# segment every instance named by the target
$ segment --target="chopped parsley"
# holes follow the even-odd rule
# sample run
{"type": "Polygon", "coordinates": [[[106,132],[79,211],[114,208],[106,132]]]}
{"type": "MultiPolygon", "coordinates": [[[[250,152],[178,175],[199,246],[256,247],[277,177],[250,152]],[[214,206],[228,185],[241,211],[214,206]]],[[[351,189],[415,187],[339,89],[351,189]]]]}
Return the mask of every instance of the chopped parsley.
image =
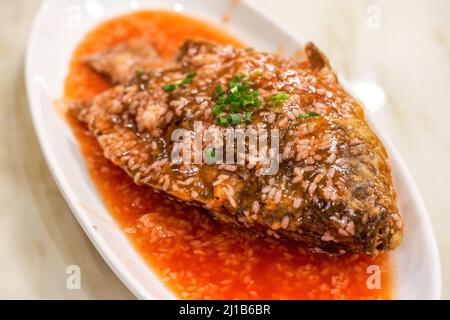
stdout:
{"type": "Polygon", "coordinates": [[[162,87],[163,90],[167,92],[173,91],[181,85],[187,85],[191,83],[193,79],[197,74],[198,73],[192,72],[191,72],[187,74],[184,79],[178,80],[171,84],[167,84],[162,87]]]}
{"type": "Polygon", "coordinates": [[[246,122],[250,121],[251,115],[247,117],[247,112],[260,107],[262,103],[259,97],[259,90],[253,90],[249,87],[254,83],[244,80],[248,75],[245,73],[240,76],[234,76],[229,82],[227,90],[223,89],[221,84],[217,85],[214,95],[216,102],[212,112],[217,118],[220,125],[236,124],[240,124],[242,119],[241,113],[245,112],[245,120],[246,122]]]}
{"type": "Polygon", "coordinates": [[[299,114],[298,117],[299,119],[303,119],[307,118],[320,116],[321,115],[315,112],[311,112],[309,113],[299,114]]]}

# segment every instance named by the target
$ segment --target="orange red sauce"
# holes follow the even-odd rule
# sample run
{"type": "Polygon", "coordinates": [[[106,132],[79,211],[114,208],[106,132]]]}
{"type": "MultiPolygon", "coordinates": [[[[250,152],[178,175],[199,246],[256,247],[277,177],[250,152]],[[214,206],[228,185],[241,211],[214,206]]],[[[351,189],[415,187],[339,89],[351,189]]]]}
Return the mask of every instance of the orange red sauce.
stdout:
{"type": "MultiPolygon", "coordinates": [[[[373,259],[365,256],[349,254],[341,256],[332,256],[310,253],[297,244],[277,241],[267,238],[257,238],[252,234],[218,222],[210,218],[204,210],[184,205],[154,192],[146,186],[138,186],[120,169],[111,164],[104,156],[97,142],[84,126],[69,116],[68,120],[78,140],[90,173],[105,204],[140,254],[173,292],[181,298],[195,299],[389,299],[392,295],[388,256],[380,256],[373,259]],[[370,275],[367,271],[369,265],[378,265],[381,271],[381,289],[368,289],[367,282],[370,275]]],[[[154,11],[134,13],[105,22],[90,32],[81,42],[74,53],[65,85],[65,99],[89,99],[110,86],[105,79],[91,71],[81,60],[84,55],[104,49],[132,36],[143,36],[153,43],[161,56],[168,59],[172,57],[181,43],[187,38],[200,37],[223,43],[230,43],[236,46],[243,46],[240,42],[217,29],[197,20],[174,13],[154,11]]]]}

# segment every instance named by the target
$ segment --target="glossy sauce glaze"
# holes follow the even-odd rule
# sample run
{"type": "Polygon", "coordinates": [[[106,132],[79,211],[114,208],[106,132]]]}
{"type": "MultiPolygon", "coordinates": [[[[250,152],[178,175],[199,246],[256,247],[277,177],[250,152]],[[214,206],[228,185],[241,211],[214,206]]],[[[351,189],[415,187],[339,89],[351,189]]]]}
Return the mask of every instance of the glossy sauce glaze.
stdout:
{"type": "MultiPolygon", "coordinates": [[[[310,253],[296,243],[280,242],[268,237],[258,237],[229,225],[224,225],[214,220],[201,209],[184,205],[154,192],[148,187],[135,185],[128,175],[105,159],[97,142],[84,126],[69,116],[69,122],[79,142],[89,170],[102,198],[109,210],[141,255],[161,278],[180,298],[194,299],[387,299],[391,297],[391,284],[388,258],[385,254],[373,259],[362,255],[349,254],[338,256],[310,253]],[[374,276],[369,277],[380,268],[381,289],[372,288],[376,283],[374,276]]],[[[240,42],[207,24],[178,14],[153,11],[135,13],[109,21],[97,27],[84,38],[74,53],[65,85],[65,98],[69,100],[89,99],[110,86],[106,81],[87,67],[82,60],[83,56],[104,49],[133,36],[142,36],[149,39],[162,57],[170,59],[186,38],[201,37],[220,43],[230,43],[236,46],[243,46],[240,42]]]]}

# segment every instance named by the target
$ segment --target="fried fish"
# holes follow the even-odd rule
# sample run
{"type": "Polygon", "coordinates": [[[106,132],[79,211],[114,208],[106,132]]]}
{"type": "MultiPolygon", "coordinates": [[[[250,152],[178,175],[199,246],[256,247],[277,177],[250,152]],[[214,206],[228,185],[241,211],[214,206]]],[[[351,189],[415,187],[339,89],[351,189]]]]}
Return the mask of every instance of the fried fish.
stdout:
{"type": "MultiPolygon", "coordinates": [[[[324,54],[311,43],[305,45],[303,58],[292,58],[195,39],[185,41],[173,61],[162,61],[148,41],[132,39],[85,59],[94,71],[109,77],[113,86],[91,100],[71,103],[70,111],[96,136],[105,156],[128,173],[137,184],[145,184],[178,200],[203,207],[216,219],[277,238],[291,240],[315,250],[331,253],[355,252],[374,256],[381,252],[395,249],[401,241],[403,227],[402,218],[397,206],[388,157],[383,145],[366,123],[361,105],[342,86],[324,54]],[[193,136],[198,120],[205,130],[213,129],[225,136],[230,128],[253,132],[265,129],[271,139],[276,129],[279,144],[278,151],[269,155],[278,160],[278,170],[272,174],[263,174],[264,163],[258,160],[251,162],[248,155],[244,164],[215,162],[211,164],[173,161],[172,152],[176,146],[173,136],[175,130],[182,129],[193,136]]],[[[216,158],[216,154],[204,152],[203,157],[216,158]]]]}

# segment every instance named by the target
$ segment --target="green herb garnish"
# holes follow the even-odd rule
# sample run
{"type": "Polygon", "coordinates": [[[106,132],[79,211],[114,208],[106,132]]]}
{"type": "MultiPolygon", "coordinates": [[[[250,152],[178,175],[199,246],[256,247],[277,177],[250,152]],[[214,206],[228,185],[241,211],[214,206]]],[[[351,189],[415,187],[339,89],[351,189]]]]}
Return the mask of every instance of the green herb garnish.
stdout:
{"type": "Polygon", "coordinates": [[[140,80],[139,79],[144,75],[144,70],[141,68],[137,68],[135,71],[135,75],[136,79],[140,80]]]}
{"type": "Polygon", "coordinates": [[[162,89],[167,92],[175,90],[177,87],[177,85],[175,84],[167,84],[163,86],[162,89]]]}
{"type": "Polygon", "coordinates": [[[219,84],[216,86],[215,95],[215,99],[217,99],[224,95],[224,92],[222,88],[221,84],[219,84]]]}
{"type": "Polygon", "coordinates": [[[216,153],[214,148],[208,151],[206,151],[206,155],[209,161],[207,161],[211,163],[215,162],[216,158],[216,153]]]}
{"type": "MultiPolygon", "coordinates": [[[[239,76],[235,75],[229,82],[227,90],[225,92],[220,84],[217,85],[214,96],[216,104],[212,111],[213,114],[218,117],[218,123],[222,125],[233,124],[237,124],[241,123],[241,112],[247,112],[261,106],[261,101],[259,98],[259,90],[253,90],[249,87],[254,83],[243,80],[248,76],[247,72],[239,76]],[[223,113],[230,114],[228,118],[224,117],[223,113]]],[[[251,121],[249,115],[248,120],[246,115],[246,122],[251,121]]]]}
{"type": "Polygon", "coordinates": [[[135,77],[136,83],[141,91],[144,91],[147,83],[149,79],[148,75],[146,75],[144,70],[141,68],[137,68],[135,71],[135,77]]]}
{"type": "Polygon", "coordinates": [[[181,85],[187,85],[191,83],[193,79],[197,74],[198,73],[192,72],[191,72],[187,74],[184,79],[175,81],[175,82],[171,84],[167,84],[162,87],[163,90],[167,92],[173,91],[181,85]]]}
{"type": "Polygon", "coordinates": [[[224,105],[217,105],[213,108],[212,113],[217,116],[218,115],[221,113],[224,107],[224,105]]]}
{"type": "Polygon", "coordinates": [[[193,79],[197,74],[196,72],[190,72],[190,74],[189,72],[183,80],[182,80],[181,84],[189,84],[191,83],[193,79]]]}
{"type": "Polygon", "coordinates": [[[278,93],[273,95],[266,98],[265,100],[266,104],[270,107],[277,107],[275,108],[281,107],[283,102],[288,99],[289,99],[290,95],[286,93],[282,92],[280,92],[278,93]]]}
{"type": "Polygon", "coordinates": [[[251,120],[252,112],[246,112],[245,115],[245,122],[247,123],[251,123],[251,120]]]}
{"type": "Polygon", "coordinates": [[[240,124],[241,122],[241,115],[239,114],[230,114],[229,119],[231,124],[240,124]]]}
{"type": "Polygon", "coordinates": [[[279,92],[281,93],[278,93],[272,96],[272,99],[276,101],[283,101],[287,100],[290,96],[289,94],[283,92],[279,92]]]}
{"type": "Polygon", "coordinates": [[[306,113],[298,115],[299,120],[300,119],[304,119],[307,118],[320,116],[321,115],[315,112],[309,112],[311,113],[306,113]]]}
{"type": "Polygon", "coordinates": [[[225,117],[219,117],[218,120],[218,124],[224,126],[228,125],[229,123],[229,119],[225,117]]]}

